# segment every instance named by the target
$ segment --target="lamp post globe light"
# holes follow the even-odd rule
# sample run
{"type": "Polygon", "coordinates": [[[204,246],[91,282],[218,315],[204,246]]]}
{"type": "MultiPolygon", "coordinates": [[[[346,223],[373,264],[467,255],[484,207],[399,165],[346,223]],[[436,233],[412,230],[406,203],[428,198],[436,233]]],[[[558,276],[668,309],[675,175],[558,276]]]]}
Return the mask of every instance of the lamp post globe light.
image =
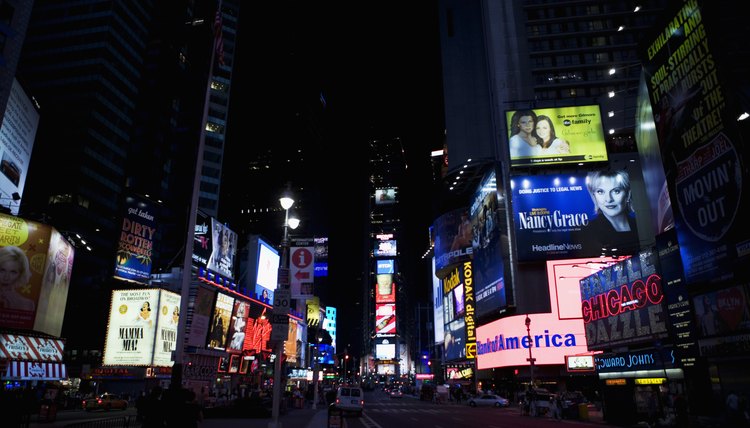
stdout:
{"type": "MultiPolygon", "coordinates": [[[[289,211],[296,201],[290,197],[286,195],[279,199],[281,206],[285,211],[284,231],[281,246],[281,256],[279,268],[277,291],[282,289],[289,290],[289,262],[288,258],[289,248],[289,228],[296,229],[299,225],[299,219],[289,217],[289,211]]],[[[274,366],[273,397],[272,406],[272,421],[268,424],[269,428],[282,428],[279,420],[280,406],[282,387],[281,383],[282,357],[284,344],[284,340],[277,340],[276,347],[274,366]]],[[[274,314],[276,314],[275,308],[274,306],[274,314]]],[[[273,328],[281,328],[275,326],[273,328]]]]}

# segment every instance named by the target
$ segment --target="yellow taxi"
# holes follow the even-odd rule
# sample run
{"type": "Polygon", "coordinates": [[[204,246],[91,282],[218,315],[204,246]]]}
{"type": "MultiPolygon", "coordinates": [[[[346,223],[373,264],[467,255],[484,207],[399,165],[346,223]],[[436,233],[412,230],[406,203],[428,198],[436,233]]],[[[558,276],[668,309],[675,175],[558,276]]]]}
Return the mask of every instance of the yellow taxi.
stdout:
{"type": "Polygon", "coordinates": [[[114,409],[126,410],[128,406],[128,401],[115,394],[109,393],[104,393],[97,397],[85,399],[82,403],[83,409],[87,411],[100,410],[108,411],[114,409]]]}

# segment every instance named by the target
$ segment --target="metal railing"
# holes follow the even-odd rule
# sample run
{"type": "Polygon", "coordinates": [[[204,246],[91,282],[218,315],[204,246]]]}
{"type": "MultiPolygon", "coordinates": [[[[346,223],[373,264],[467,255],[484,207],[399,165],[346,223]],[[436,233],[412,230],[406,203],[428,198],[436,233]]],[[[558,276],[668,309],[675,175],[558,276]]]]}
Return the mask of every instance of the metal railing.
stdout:
{"type": "Polygon", "coordinates": [[[65,428],[137,428],[141,426],[140,421],[137,421],[135,415],[130,415],[104,419],[100,419],[88,421],[77,422],[65,425],[65,428]]]}

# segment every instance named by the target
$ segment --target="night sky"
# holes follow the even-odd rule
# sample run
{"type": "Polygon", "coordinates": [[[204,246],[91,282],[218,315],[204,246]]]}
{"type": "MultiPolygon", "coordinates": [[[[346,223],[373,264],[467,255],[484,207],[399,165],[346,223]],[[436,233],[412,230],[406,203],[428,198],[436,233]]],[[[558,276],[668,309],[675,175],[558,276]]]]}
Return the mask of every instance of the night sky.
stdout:
{"type": "MultiPolygon", "coordinates": [[[[400,191],[404,240],[409,241],[409,254],[402,254],[402,263],[414,264],[405,268],[421,276],[420,257],[427,247],[427,229],[431,220],[429,197],[430,174],[430,150],[443,147],[443,115],[437,8],[434,2],[381,1],[340,3],[324,2],[266,2],[245,6],[240,13],[237,51],[231,106],[233,112],[245,112],[239,120],[234,113],[230,118],[230,138],[239,139],[250,152],[305,137],[304,130],[293,135],[288,132],[309,103],[322,93],[326,100],[323,142],[304,150],[315,155],[315,173],[309,176],[322,191],[317,233],[329,235],[329,283],[338,290],[335,300],[325,303],[339,308],[339,343],[360,343],[353,328],[359,324],[360,314],[350,302],[361,299],[362,243],[366,213],[359,208],[368,196],[366,189],[367,143],[374,138],[401,137],[408,164],[406,181],[400,191]]],[[[412,290],[416,298],[426,299],[430,285],[423,290],[412,290]]],[[[275,240],[281,232],[274,230],[263,234],[275,240]]],[[[412,278],[426,284],[426,278],[412,278]]]]}

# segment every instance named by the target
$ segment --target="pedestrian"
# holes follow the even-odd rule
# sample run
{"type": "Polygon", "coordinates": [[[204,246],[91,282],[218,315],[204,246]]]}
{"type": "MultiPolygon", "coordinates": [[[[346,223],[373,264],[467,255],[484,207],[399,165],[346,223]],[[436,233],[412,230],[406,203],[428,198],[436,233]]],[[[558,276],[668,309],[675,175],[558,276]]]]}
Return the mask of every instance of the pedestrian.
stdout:
{"type": "Polygon", "coordinates": [[[192,390],[184,388],[177,392],[180,398],[180,402],[177,406],[177,410],[176,427],[183,428],[197,428],[199,422],[202,422],[203,418],[202,410],[196,401],[196,394],[192,390]]]}
{"type": "Polygon", "coordinates": [[[550,397],[550,401],[551,417],[557,420],[562,420],[562,400],[560,394],[556,394],[550,397]]]}
{"type": "Polygon", "coordinates": [[[160,386],[155,386],[150,392],[148,396],[144,401],[142,417],[143,416],[142,428],[163,428],[165,425],[165,407],[161,401],[162,389],[160,386]]]}
{"type": "Polygon", "coordinates": [[[725,401],[726,415],[727,422],[730,427],[739,427],[742,423],[742,419],[740,411],[740,405],[739,398],[735,391],[731,390],[727,396],[725,401]]]}
{"type": "Polygon", "coordinates": [[[678,394],[675,398],[673,403],[675,411],[675,420],[676,426],[681,427],[687,427],[689,424],[688,408],[686,400],[682,394],[678,394]]]}

